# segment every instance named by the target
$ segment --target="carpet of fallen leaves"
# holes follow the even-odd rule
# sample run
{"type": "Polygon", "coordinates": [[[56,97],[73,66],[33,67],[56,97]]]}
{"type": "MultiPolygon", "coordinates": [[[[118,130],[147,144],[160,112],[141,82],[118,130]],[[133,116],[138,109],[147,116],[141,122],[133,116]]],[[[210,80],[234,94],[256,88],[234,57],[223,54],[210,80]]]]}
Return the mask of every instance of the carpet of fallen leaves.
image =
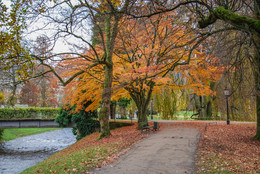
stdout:
{"type": "Polygon", "coordinates": [[[209,125],[206,130],[202,130],[202,135],[199,142],[196,160],[196,164],[198,172],[199,173],[239,173],[243,174],[248,173],[260,173],[260,141],[252,139],[256,132],[256,124],[237,124],[225,125],[221,125],[209,125]]]}
{"type": "MultiPolygon", "coordinates": [[[[237,124],[225,125],[222,123],[212,124],[208,124],[205,122],[182,122],[180,123],[160,123],[160,129],[166,128],[171,126],[194,127],[201,131],[201,135],[197,151],[196,160],[197,172],[209,174],[212,173],[239,173],[243,174],[248,173],[260,173],[260,141],[252,139],[256,130],[256,124],[237,124]]],[[[33,167],[22,172],[27,174],[32,173],[88,173],[91,169],[105,165],[114,162],[123,154],[130,149],[132,145],[150,135],[151,134],[141,134],[141,131],[136,130],[136,124],[134,125],[121,128],[111,131],[112,135],[108,138],[97,140],[99,135],[97,132],[84,138],[73,145],[55,154],[46,160],[33,167]]]]}
{"type": "Polygon", "coordinates": [[[142,134],[141,131],[137,130],[137,123],[132,126],[128,126],[113,130],[111,132],[112,135],[107,138],[105,138],[98,140],[99,133],[95,133],[88,136],[79,141],[65,149],[51,156],[51,157],[35,166],[24,171],[23,173],[78,173],[86,173],[94,168],[103,166],[115,161],[130,148],[134,144],[138,142],[148,136],[150,134],[142,134]]]}
{"type": "Polygon", "coordinates": [[[260,141],[252,139],[256,133],[256,124],[251,123],[247,124],[242,123],[240,124],[233,124],[229,125],[223,124],[225,122],[212,122],[211,124],[207,124],[207,122],[182,122],[180,123],[165,123],[161,124],[161,128],[172,127],[170,126],[193,127],[198,129],[201,131],[201,135],[197,150],[196,159],[196,163],[197,173],[202,174],[217,174],[215,173],[224,174],[222,173],[229,174],[260,174],[260,141]]]}

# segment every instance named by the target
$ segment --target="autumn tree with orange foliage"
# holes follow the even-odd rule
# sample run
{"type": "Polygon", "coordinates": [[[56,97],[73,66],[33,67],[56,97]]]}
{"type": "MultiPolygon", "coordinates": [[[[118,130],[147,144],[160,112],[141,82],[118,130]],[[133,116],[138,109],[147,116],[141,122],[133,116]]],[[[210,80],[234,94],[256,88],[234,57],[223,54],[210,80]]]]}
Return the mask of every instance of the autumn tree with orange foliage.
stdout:
{"type": "MultiPolygon", "coordinates": [[[[187,44],[191,44],[197,36],[191,31],[186,30],[185,27],[177,26],[177,20],[169,20],[169,16],[174,14],[170,13],[153,17],[148,20],[141,19],[137,20],[133,20],[126,19],[120,23],[121,27],[116,41],[115,50],[115,55],[113,56],[114,64],[113,82],[112,87],[113,94],[112,98],[117,100],[123,97],[131,97],[134,101],[138,109],[138,123],[147,123],[146,111],[151,98],[152,93],[159,92],[162,87],[166,85],[172,88],[181,88],[172,83],[170,78],[166,75],[171,71],[185,74],[189,70],[194,70],[194,74],[198,73],[206,77],[202,77],[199,81],[194,80],[188,86],[194,88],[194,92],[206,95],[211,95],[212,93],[205,81],[209,79],[216,80],[211,77],[215,70],[200,62],[205,62],[209,57],[195,49],[192,56],[189,51],[184,49],[187,44]],[[181,65],[185,67],[182,68],[175,68],[181,65]],[[205,76],[206,71],[211,75],[205,76]],[[205,67],[209,68],[207,70],[199,67],[205,67]],[[186,64],[192,63],[190,66],[186,64]]],[[[76,104],[80,108],[85,101],[93,101],[89,109],[98,107],[101,99],[101,84],[103,76],[101,75],[104,70],[102,66],[96,66],[92,71],[81,76],[80,79],[76,80],[67,86],[68,93],[73,92],[74,95],[67,95],[67,99],[72,105],[76,104]]],[[[69,68],[65,72],[73,74],[76,67],[87,65],[89,63],[81,58],[76,61],[69,61],[64,67],[69,68]]],[[[88,51],[87,55],[94,54],[88,51]]]]}
{"type": "Polygon", "coordinates": [[[131,22],[135,26],[134,30],[130,31],[130,25],[125,23],[127,18],[123,18],[125,13],[142,13],[142,9],[146,9],[148,3],[141,1],[133,1],[109,0],[105,1],[97,0],[89,1],[65,1],[46,8],[38,7],[43,10],[37,13],[57,27],[53,28],[56,33],[53,39],[55,44],[58,38],[75,37],[79,42],[73,45],[77,50],[56,54],[47,57],[34,56],[41,64],[47,67],[46,71],[37,75],[40,76],[52,72],[61,82],[65,86],[71,87],[68,94],[71,103],[76,103],[79,109],[85,101],[92,101],[92,104],[86,110],[94,110],[101,102],[101,108],[99,114],[99,119],[101,126],[101,131],[100,138],[110,135],[108,120],[112,93],[116,97],[126,96],[130,94],[137,103],[141,102],[139,108],[139,122],[147,122],[144,109],[148,105],[152,91],[155,89],[155,83],[158,87],[168,82],[166,74],[173,70],[180,65],[185,65],[189,64],[194,54],[204,57],[195,47],[196,35],[175,23],[169,15],[161,15],[158,19],[153,17],[148,20],[142,19],[131,22]],[[95,35],[98,39],[98,43],[91,43],[87,38],[89,35],[89,22],[95,30],[95,35]],[[118,33],[124,30],[124,39],[129,43],[124,43],[118,37],[118,33]],[[190,44],[192,51],[184,48],[190,44]],[[61,62],[58,67],[56,66],[55,61],[61,62]],[[55,12],[54,17],[48,14],[55,12]],[[61,68],[63,65],[67,70],[61,68]],[[44,9],[48,9],[46,14],[44,9]],[[85,51],[81,51],[84,47],[85,51]]]}
{"type": "Polygon", "coordinates": [[[194,102],[195,108],[197,112],[198,116],[198,119],[212,119],[212,113],[213,105],[212,107],[213,102],[216,98],[216,85],[218,80],[220,80],[224,73],[225,68],[220,64],[220,59],[216,57],[212,58],[208,57],[203,58],[205,59],[195,58],[189,65],[182,67],[181,67],[183,72],[181,77],[186,79],[186,85],[183,85],[183,87],[190,89],[193,94],[191,98],[194,102]]]}
{"type": "MultiPolygon", "coordinates": [[[[87,74],[93,76],[93,72],[96,68],[104,70],[97,75],[102,76],[102,81],[98,81],[99,89],[96,91],[101,92],[97,95],[101,97],[101,108],[99,114],[99,119],[101,127],[101,131],[100,138],[110,135],[109,120],[112,80],[114,64],[113,55],[115,43],[120,26],[119,24],[124,14],[142,5],[139,0],[128,0],[124,1],[118,0],[96,0],[84,1],[78,0],[74,1],[70,0],[59,3],[57,2],[46,4],[31,3],[34,8],[30,9],[38,13],[34,14],[39,14],[41,18],[45,18],[50,23],[54,25],[53,29],[56,33],[52,38],[55,45],[57,38],[67,38],[72,37],[78,41],[77,44],[73,45],[76,50],[65,52],[50,56],[48,59],[62,62],[66,59],[71,60],[75,59],[76,60],[81,59],[87,62],[84,67],[80,66],[74,68],[74,74],[71,74],[64,79],[52,64],[45,61],[47,60],[35,55],[35,58],[40,61],[42,65],[46,66],[48,69],[45,73],[52,72],[54,73],[64,86],[66,86],[74,80],[82,79],[87,74]],[[97,47],[96,44],[89,41],[90,31],[90,25],[97,29],[96,34],[99,39],[100,43],[97,47]],[[61,56],[60,59],[52,59],[56,56],[61,56]],[[87,48],[83,55],[81,50],[87,48]],[[66,57],[60,55],[70,55],[70,57],[66,57]],[[56,15],[51,16],[52,12],[56,15]]],[[[94,77],[88,84],[95,85],[97,82],[93,82],[94,77]]],[[[95,100],[92,96],[91,101],[94,99],[93,103],[96,104],[95,100]]],[[[43,75],[44,73],[40,73],[39,76],[43,75]]]]}
{"type": "Polygon", "coordinates": [[[31,79],[31,80],[25,83],[21,89],[19,101],[20,101],[20,104],[27,104],[28,106],[35,107],[55,107],[59,106],[59,101],[58,97],[59,93],[59,89],[60,87],[57,80],[53,75],[54,74],[48,73],[50,74],[45,74],[43,77],[35,79],[31,79]],[[44,79],[44,85],[42,82],[44,79]]]}
{"type": "Polygon", "coordinates": [[[115,53],[119,60],[116,66],[115,70],[117,73],[114,80],[125,87],[123,88],[128,91],[130,96],[135,102],[138,109],[138,122],[140,123],[147,122],[146,111],[151,98],[152,93],[158,93],[163,86],[168,86],[172,88],[183,88],[172,83],[171,80],[167,74],[172,71],[183,74],[189,74],[189,79],[196,78],[196,80],[190,80],[186,88],[192,88],[193,93],[196,93],[202,95],[212,95],[213,93],[209,86],[208,81],[215,81],[220,78],[221,72],[219,72],[220,68],[215,66],[217,59],[213,62],[210,55],[206,55],[201,52],[202,46],[197,47],[191,54],[190,50],[185,49],[187,46],[192,47],[195,45],[196,35],[192,30],[188,30],[182,22],[181,18],[175,19],[171,18],[171,16],[179,16],[173,12],[169,12],[152,17],[148,19],[129,20],[123,25],[125,26],[119,33],[118,46],[115,53]]]}
{"type": "MultiPolygon", "coordinates": [[[[245,36],[245,40],[238,42],[236,47],[240,51],[236,53],[235,60],[237,60],[237,64],[240,64],[243,59],[246,59],[250,62],[252,67],[254,67],[254,86],[255,90],[254,95],[256,98],[256,105],[257,125],[256,134],[254,138],[258,140],[260,139],[260,97],[259,93],[260,89],[260,27],[260,4],[259,0],[250,1],[240,0],[224,0],[220,1],[212,0],[205,1],[201,0],[197,0],[163,1],[152,0],[150,1],[156,5],[150,8],[147,14],[135,15],[128,13],[136,18],[149,17],[170,11],[186,10],[185,14],[193,15],[189,18],[193,21],[190,23],[193,28],[199,28],[198,32],[200,33],[200,39],[198,39],[198,44],[214,36],[218,39],[219,34],[225,34],[232,35],[236,34],[245,36]],[[243,53],[247,53],[246,58],[243,55],[243,53]],[[239,56],[241,60],[237,59],[239,56]]],[[[225,50],[229,52],[229,48],[228,45],[223,45],[221,51],[225,50]]]]}

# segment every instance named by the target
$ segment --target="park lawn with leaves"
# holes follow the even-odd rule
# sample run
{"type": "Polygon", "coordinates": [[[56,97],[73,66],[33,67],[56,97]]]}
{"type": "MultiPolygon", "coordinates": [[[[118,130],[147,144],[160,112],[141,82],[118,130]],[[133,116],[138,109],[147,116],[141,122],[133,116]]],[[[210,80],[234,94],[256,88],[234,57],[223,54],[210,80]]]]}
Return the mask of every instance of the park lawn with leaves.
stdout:
{"type": "MultiPolygon", "coordinates": [[[[205,126],[206,122],[184,122],[180,123],[174,123],[173,126],[190,127],[194,127],[198,129],[202,132],[197,152],[196,159],[197,173],[219,173],[223,174],[228,173],[260,173],[260,141],[251,139],[255,135],[256,124],[238,124],[224,125],[223,122],[217,122],[217,125],[209,125],[205,126]]],[[[26,170],[22,173],[86,173],[92,169],[114,162],[127,150],[131,147],[131,145],[150,135],[142,134],[136,130],[136,123],[135,125],[112,130],[112,136],[99,140],[97,140],[99,134],[97,133],[92,134],[84,138],[73,145],[55,154],[46,160],[33,167],[26,170]]],[[[160,123],[160,130],[170,125],[166,123],[160,123]]]]}
{"type": "Polygon", "coordinates": [[[196,162],[198,173],[204,173],[208,174],[213,173],[241,173],[245,174],[246,173],[255,174],[260,173],[260,141],[251,139],[255,134],[256,128],[256,124],[232,124],[230,125],[213,125],[207,126],[207,131],[204,130],[199,142],[197,155],[196,162]]]}
{"type": "MultiPolygon", "coordinates": [[[[256,132],[256,124],[252,123],[234,123],[230,125],[222,124],[225,122],[220,122],[216,121],[216,125],[212,124],[210,125],[205,122],[188,122],[174,123],[173,126],[189,127],[193,127],[198,129],[202,132],[198,145],[196,157],[196,163],[197,173],[202,174],[232,174],[236,173],[247,174],[260,174],[260,141],[252,139],[256,132]]],[[[160,123],[160,129],[168,127],[167,123],[160,123]]]]}
{"type": "Polygon", "coordinates": [[[37,165],[25,170],[23,173],[29,174],[42,173],[86,173],[92,169],[106,165],[117,160],[121,154],[122,154],[128,149],[135,143],[150,135],[145,134],[141,134],[141,132],[136,129],[137,124],[132,125],[134,126],[129,126],[116,129],[111,131],[111,135],[107,138],[105,138],[98,140],[99,133],[95,133],[88,136],[82,139],[71,146],[58,152],[42,162],[37,165]]]}
{"type": "Polygon", "coordinates": [[[3,141],[7,141],[21,137],[25,136],[34,135],[32,134],[37,134],[49,131],[60,129],[61,128],[14,128],[10,129],[4,129],[3,138],[2,136],[3,141]]]}

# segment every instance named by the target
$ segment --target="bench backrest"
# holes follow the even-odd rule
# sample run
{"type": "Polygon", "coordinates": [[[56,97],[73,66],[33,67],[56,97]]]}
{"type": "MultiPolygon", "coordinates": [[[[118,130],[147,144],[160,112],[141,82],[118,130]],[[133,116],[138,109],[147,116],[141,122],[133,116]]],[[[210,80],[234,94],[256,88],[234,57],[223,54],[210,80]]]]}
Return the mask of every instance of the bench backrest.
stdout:
{"type": "Polygon", "coordinates": [[[154,130],[157,130],[158,128],[158,122],[154,122],[154,126],[153,124],[154,128],[154,130]]]}

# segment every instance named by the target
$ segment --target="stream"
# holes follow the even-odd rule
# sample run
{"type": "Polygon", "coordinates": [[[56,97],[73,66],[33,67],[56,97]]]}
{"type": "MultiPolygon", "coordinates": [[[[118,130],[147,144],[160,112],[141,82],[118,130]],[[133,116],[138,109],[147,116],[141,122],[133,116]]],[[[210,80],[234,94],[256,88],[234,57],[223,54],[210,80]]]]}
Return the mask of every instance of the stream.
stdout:
{"type": "Polygon", "coordinates": [[[24,137],[22,137],[12,140],[6,142],[0,143],[0,174],[17,174],[30,167],[33,166],[47,158],[53,154],[71,145],[76,142],[76,139],[72,132],[72,128],[66,128],[52,131],[24,137]]]}

